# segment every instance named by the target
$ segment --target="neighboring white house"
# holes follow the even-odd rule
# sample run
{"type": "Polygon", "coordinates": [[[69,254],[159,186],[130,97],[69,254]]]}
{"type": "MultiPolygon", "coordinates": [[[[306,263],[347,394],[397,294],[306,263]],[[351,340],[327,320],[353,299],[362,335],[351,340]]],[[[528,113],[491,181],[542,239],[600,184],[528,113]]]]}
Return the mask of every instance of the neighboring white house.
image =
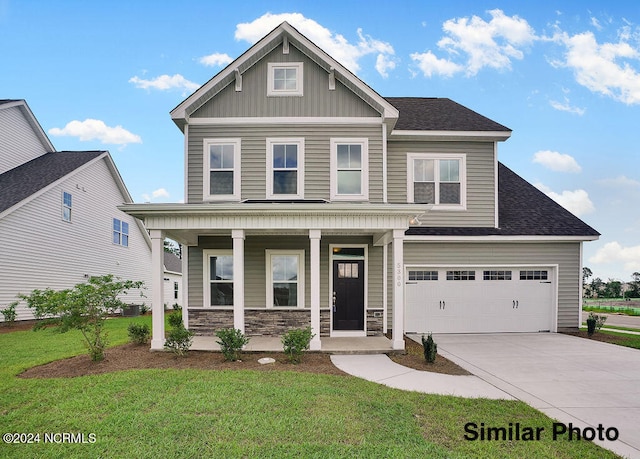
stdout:
{"type": "Polygon", "coordinates": [[[310,326],[314,334],[310,349],[322,349],[322,341],[329,337],[367,337],[392,332],[392,347],[402,350],[404,332],[474,333],[481,332],[539,332],[580,326],[582,243],[598,239],[600,234],[498,161],[498,145],[509,138],[512,130],[447,98],[383,97],[285,21],[172,110],[172,119],[185,135],[186,202],[171,204],[126,204],[119,208],[144,221],[152,240],[153,324],[152,348],[161,350],[164,342],[162,255],[165,236],[183,245],[185,298],[183,313],[189,328],[200,334],[213,336],[218,329],[234,327],[249,335],[280,335],[291,329],[310,326]]]}
{"type": "Polygon", "coordinates": [[[164,304],[169,308],[175,309],[174,305],[182,306],[182,260],[173,253],[164,251],[164,304]]]}
{"type": "MultiPolygon", "coordinates": [[[[4,242],[0,254],[0,309],[16,300],[16,295],[29,293],[34,289],[64,289],[86,281],[90,276],[112,274],[125,279],[144,281],[149,287],[151,258],[150,237],[140,221],[119,210],[116,206],[133,202],[108,151],[56,151],[24,100],[0,100],[0,233],[4,242]]],[[[150,288],[143,291],[148,298],[140,298],[140,291],[133,291],[123,298],[125,302],[133,304],[150,303],[150,288]]],[[[31,311],[22,302],[17,308],[17,320],[33,319],[31,311]]]]}

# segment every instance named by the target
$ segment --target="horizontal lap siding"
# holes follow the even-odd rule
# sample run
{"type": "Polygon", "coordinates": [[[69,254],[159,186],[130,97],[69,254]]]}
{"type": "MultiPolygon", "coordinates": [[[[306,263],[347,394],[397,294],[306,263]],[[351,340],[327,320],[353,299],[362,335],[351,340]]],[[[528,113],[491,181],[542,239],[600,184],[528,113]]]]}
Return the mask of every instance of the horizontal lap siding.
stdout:
{"type": "MultiPolygon", "coordinates": [[[[128,303],[151,303],[151,250],[134,218],[118,210],[116,206],[122,204],[124,199],[103,159],[67,179],[47,192],[29,202],[0,220],[0,234],[11,244],[6,244],[0,252],[0,266],[4,267],[0,284],[0,308],[13,301],[18,293],[27,294],[34,289],[65,289],[86,281],[85,275],[94,276],[113,274],[124,279],[144,281],[146,298],[142,298],[137,290],[131,292],[122,299],[128,303]],[[114,217],[129,223],[129,247],[123,247],[112,243],[112,221],[114,217]],[[72,223],[62,221],[62,191],[72,193],[72,223]]],[[[18,319],[30,319],[33,315],[22,303],[18,311],[18,319]]]]}
{"type": "Polygon", "coordinates": [[[412,243],[406,242],[404,252],[404,264],[425,265],[447,265],[453,267],[464,265],[516,265],[521,264],[547,266],[552,265],[559,265],[558,280],[558,328],[569,327],[576,327],[578,322],[580,298],[580,243],[431,243],[412,243]]]}
{"type": "Polygon", "coordinates": [[[17,107],[9,107],[11,108],[0,109],[0,174],[16,167],[46,153],[45,149],[20,109],[17,107]]]}
{"type": "Polygon", "coordinates": [[[443,211],[431,210],[421,219],[423,226],[450,226],[495,227],[495,178],[493,142],[408,142],[390,141],[388,148],[388,199],[390,203],[407,203],[407,153],[466,154],[467,200],[467,211],[443,211]]]}
{"type": "Polygon", "coordinates": [[[203,186],[203,162],[204,154],[203,145],[204,139],[215,138],[241,138],[241,199],[266,199],[266,139],[282,137],[305,138],[305,199],[330,199],[330,138],[353,137],[369,139],[369,197],[371,202],[382,202],[382,126],[345,125],[323,126],[295,125],[245,126],[190,126],[188,148],[189,155],[188,168],[188,203],[202,202],[203,186]]]}

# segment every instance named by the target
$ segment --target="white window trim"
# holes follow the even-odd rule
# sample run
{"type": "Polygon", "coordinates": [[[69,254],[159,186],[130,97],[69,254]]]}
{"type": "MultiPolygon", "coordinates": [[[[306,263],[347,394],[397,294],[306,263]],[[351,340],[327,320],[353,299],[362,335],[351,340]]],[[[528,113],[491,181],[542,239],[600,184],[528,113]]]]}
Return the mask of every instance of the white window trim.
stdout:
{"type": "Polygon", "coordinates": [[[130,230],[131,226],[128,221],[126,221],[120,218],[112,217],[111,224],[111,238],[112,244],[118,246],[122,247],[127,248],[129,247],[130,237],[130,230]],[[119,238],[119,242],[117,243],[113,241],[113,235],[115,231],[113,225],[115,220],[120,221],[120,231],[118,232],[120,236],[119,238]],[[127,231],[125,234],[123,231],[122,226],[125,222],[127,225],[127,231]],[[127,243],[125,246],[123,243],[123,235],[127,235],[127,243]]]}
{"type": "MultiPolygon", "coordinates": [[[[210,263],[209,258],[212,256],[233,256],[233,250],[205,249],[203,249],[203,307],[210,309],[233,309],[233,305],[219,306],[212,306],[210,297],[211,293],[210,284],[210,263]]],[[[229,282],[233,285],[235,279],[229,282]]],[[[234,303],[235,301],[235,291],[234,293],[234,303]]],[[[233,277],[235,278],[235,272],[233,277]]]]}
{"type": "Polygon", "coordinates": [[[72,221],[73,215],[72,217],[73,211],[73,194],[69,192],[63,191],[62,190],[61,197],[61,201],[62,205],[61,214],[62,221],[69,223],[73,222],[72,221]],[[69,206],[66,205],[64,200],[65,194],[68,194],[71,198],[71,205],[69,206]],[[67,220],[65,217],[65,209],[69,209],[69,217],[67,220]]]}
{"type": "Polygon", "coordinates": [[[330,199],[333,201],[369,201],[369,174],[368,159],[369,155],[368,148],[368,138],[330,138],[330,164],[331,172],[330,199]],[[361,171],[361,184],[362,188],[360,194],[339,194],[338,189],[337,147],[340,144],[358,144],[362,146],[361,171]]]}
{"type": "MultiPolygon", "coordinates": [[[[407,203],[414,203],[414,160],[418,159],[435,160],[434,175],[435,183],[439,185],[439,169],[438,160],[460,160],[460,194],[461,200],[460,204],[433,204],[432,210],[448,210],[461,211],[467,209],[467,200],[466,159],[466,154],[445,154],[423,153],[407,153],[407,203]]],[[[436,201],[439,194],[439,188],[437,185],[435,188],[436,197],[436,201]]]]}
{"type": "Polygon", "coordinates": [[[304,170],[305,142],[304,138],[266,138],[266,154],[267,158],[266,177],[266,195],[267,199],[289,199],[293,198],[300,199],[304,199],[304,170]],[[283,144],[294,144],[298,146],[297,169],[297,194],[273,194],[273,175],[274,171],[273,164],[273,146],[283,144]]]}
{"type": "Polygon", "coordinates": [[[266,288],[266,308],[276,308],[273,304],[273,282],[272,259],[273,256],[284,255],[294,255],[298,257],[298,290],[297,294],[298,302],[298,306],[282,306],[281,308],[293,309],[304,308],[305,306],[305,297],[306,293],[305,288],[305,276],[306,272],[305,267],[305,250],[277,250],[265,249],[265,256],[266,288]]]}
{"type": "Polygon", "coordinates": [[[267,96],[303,96],[303,62],[283,62],[279,63],[268,63],[267,88],[267,96]],[[280,69],[283,68],[296,68],[296,83],[297,88],[294,90],[277,90],[273,87],[275,86],[274,75],[275,69],[280,69]]]}
{"type": "Polygon", "coordinates": [[[238,138],[208,138],[203,140],[203,201],[241,201],[241,140],[238,138]],[[227,145],[231,143],[234,147],[233,189],[234,193],[225,195],[210,195],[210,173],[211,169],[210,158],[210,151],[209,147],[212,145],[227,145]]]}

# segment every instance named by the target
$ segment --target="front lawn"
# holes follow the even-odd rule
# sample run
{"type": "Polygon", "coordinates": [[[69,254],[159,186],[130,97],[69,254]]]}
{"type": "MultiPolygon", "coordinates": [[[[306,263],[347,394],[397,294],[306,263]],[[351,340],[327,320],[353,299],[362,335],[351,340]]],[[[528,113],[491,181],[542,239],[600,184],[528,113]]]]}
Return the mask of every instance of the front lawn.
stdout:
{"type": "MultiPolygon", "coordinates": [[[[520,402],[468,399],[404,392],[351,377],[284,371],[165,369],[132,370],[74,378],[22,379],[16,375],[29,367],[85,352],[78,333],[57,334],[51,330],[0,333],[0,432],[41,434],[37,444],[0,444],[0,457],[287,457],[515,457],[592,458],[616,457],[611,453],[587,441],[552,440],[552,419],[520,402]],[[466,441],[464,425],[469,422],[507,428],[509,424],[545,428],[540,441],[466,441]],[[62,443],[63,436],[48,436],[61,441],[45,443],[45,434],[84,433],[85,444],[62,443]]],[[[113,345],[126,342],[126,327],[132,321],[150,321],[149,317],[108,320],[109,336],[113,345]]]]}

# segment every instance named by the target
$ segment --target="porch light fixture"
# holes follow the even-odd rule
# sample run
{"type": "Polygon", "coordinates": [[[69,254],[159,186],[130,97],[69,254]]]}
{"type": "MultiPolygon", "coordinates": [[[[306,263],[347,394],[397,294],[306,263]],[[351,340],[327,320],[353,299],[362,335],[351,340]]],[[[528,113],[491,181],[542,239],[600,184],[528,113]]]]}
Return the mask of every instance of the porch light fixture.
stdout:
{"type": "Polygon", "coordinates": [[[419,215],[415,215],[414,217],[410,218],[409,223],[409,224],[413,226],[416,225],[421,225],[421,221],[419,219],[419,215]]]}

